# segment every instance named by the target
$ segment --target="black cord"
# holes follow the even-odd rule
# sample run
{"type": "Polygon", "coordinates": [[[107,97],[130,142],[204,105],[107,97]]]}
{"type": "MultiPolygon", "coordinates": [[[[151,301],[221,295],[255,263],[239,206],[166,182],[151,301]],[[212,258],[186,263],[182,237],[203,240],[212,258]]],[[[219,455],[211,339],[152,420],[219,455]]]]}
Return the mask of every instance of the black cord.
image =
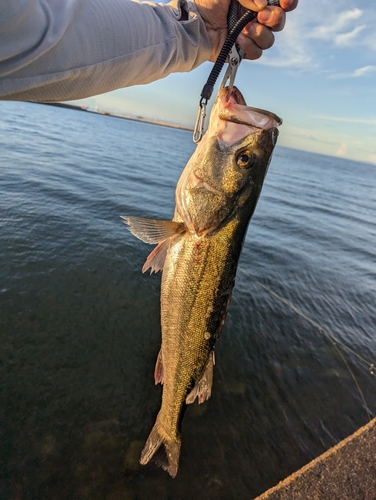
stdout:
{"type": "MultiPolygon", "coordinates": [[[[228,56],[240,33],[246,25],[255,19],[258,13],[249,10],[242,15],[237,21],[238,5],[237,1],[232,0],[230,6],[228,18],[229,32],[228,36],[212,69],[210,73],[207,81],[202,90],[200,104],[207,104],[207,101],[210,99],[214,89],[215,84],[228,56]]],[[[279,6],[279,0],[268,0],[268,5],[279,6]]]]}
{"type": "Polygon", "coordinates": [[[202,90],[200,104],[205,99],[207,103],[213,92],[215,84],[229,54],[240,33],[247,24],[256,18],[257,13],[251,11],[247,11],[236,23],[229,33],[227,38],[213,67],[210,73],[207,81],[202,90]]]}
{"type": "MultiPolygon", "coordinates": [[[[237,20],[239,12],[239,4],[237,0],[231,0],[228,15],[228,26],[229,32],[224,44],[216,61],[210,73],[207,81],[202,90],[199,104],[198,113],[193,134],[193,141],[197,144],[201,139],[203,135],[205,118],[206,116],[206,108],[208,101],[211,97],[214,89],[215,84],[236,40],[243,28],[257,17],[257,13],[249,10],[244,13],[242,17],[237,20]]],[[[279,6],[279,0],[268,0],[268,5],[279,6]]]]}

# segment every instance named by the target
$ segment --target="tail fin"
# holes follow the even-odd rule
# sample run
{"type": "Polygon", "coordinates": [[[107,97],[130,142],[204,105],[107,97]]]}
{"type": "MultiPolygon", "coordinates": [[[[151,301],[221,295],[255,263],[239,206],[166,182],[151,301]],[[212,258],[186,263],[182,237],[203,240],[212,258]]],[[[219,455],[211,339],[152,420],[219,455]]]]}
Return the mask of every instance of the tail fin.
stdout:
{"type": "Polygon", "coordinates": [[[160,432],[158,427],[158,416],[156,422],[148,438],[141,454],[140,463],[144,465],[150,462],[153,463],[162,468],[170,474],[170,476],[174,478],[177,474],[178,469],[181,444],[180,435],[174,439],[168,438],[165,434],[160,432]]]}

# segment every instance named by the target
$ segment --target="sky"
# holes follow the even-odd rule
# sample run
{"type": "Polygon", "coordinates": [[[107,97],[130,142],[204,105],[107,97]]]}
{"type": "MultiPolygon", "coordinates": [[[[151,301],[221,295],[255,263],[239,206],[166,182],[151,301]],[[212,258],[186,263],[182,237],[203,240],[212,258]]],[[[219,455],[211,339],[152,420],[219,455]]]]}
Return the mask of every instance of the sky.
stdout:
{"type": "MultiPolygon", "coordinates": [[[[280,130],[279,145],[307,151],[376,164],[376,2],[372,0],[300,0],[296,11],[288,13],[286,26],[283,31],[275,34],[276,39],[273,47],[265,52],[258,61],[243,61],[238,71],[236,84],[246,99],[248,105],[269,110],[282,117],[284,123],[280,130]]],[[[212,63],[205,63],[190,73],[173,74],[164,79],[151,84],[123,89],[80,101],[94,107],[109,111],[141,116],[194,127],[200,93],[212,67],[212,63]]],[[[217,86],[223,80],[221,74],[217,86]]],[[[215,100],[216,89],[211,101],[215,100]]]]}

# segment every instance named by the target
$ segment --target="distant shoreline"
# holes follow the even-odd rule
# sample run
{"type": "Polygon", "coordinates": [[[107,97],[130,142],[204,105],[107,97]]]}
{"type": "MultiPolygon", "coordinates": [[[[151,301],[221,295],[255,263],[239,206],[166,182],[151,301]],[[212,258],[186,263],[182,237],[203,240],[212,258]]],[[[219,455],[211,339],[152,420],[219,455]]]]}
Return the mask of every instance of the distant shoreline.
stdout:
{"type": "Polygon", "coordinates": [[[161,126],[193,132],[193,128],[183,126],[155,120],[148,119],[141,117],[137,117],[119,114],[117,113],[111,113],[107,111],[101,110],[96,111],[88,109],[87,107],[80,106],[59,102],[54,103],[44,102],[35,103],[37,102],[28,101],[34,104],[40,104],[70,109],[78,111],[82,111],[95,114],[99,114],[112,117],[134,121],[146,123],[161,126]]]}

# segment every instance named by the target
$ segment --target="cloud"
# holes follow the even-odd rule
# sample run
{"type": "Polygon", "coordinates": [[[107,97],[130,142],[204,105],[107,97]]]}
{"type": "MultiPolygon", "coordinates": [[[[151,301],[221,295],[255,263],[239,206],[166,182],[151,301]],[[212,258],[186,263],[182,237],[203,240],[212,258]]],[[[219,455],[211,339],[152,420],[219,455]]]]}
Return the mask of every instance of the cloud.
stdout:
{"type": "Polygon", "coordinates": [[[355,70],[353,76],[356,77],[360,77],[368,74],[376,70],[376,66],[373,66],[369,65],[362,68],[355,70]]]}
{"type": "Polygon", "coordinates": [[[348,151],[348,146],[347,142],[343,142],[337,150],[335,154],[337,156],[346,156],[346,155],[348,151]]]}
{"type": "Polygon", "coordinates": [[[357,124],[372,125],[376,125],[376,119],[351,118],[339,117],[328,116],[322,115],[315,115],[312,117],[325,120],[332,121],[344,122],[348,123],[357,124]]]}
{"type": "MultiPolygon", "coordinates": [[[[311,63],[311,57],[308,55],[300,54],[291,54],[284,58],[277,58],[269,57],[265,55],[260,59],[254,62],[262,65],[274,67],[289,68],[296,67],[300,67],[300,68],[309,66],[309,63],[311,63]]],[[[316,65],[311,64],[310,68],[316,67],[316,65]]]]}
{"type": "Polygon", "coordinates": [[[347,33],[345,33],[337,34],[334,38],[334,43],[338,46],[351,46],[351,45],[353,41],[358,35],[358,34],[366,28],[366,25],[362,25],[355,28],[351,31],[347,33]]]}
{"type": "Polygon", "coordinates": [[[376,154],[371,154],[369,157],[369,162],[375,164],[376,166],[376,154]]]}
{"type": "Polygon", "coordinates": [[[354,41],[362,31],[366,30],[366,24],[354,27],[349,31],[348,24],[354,25],[354,21],[359,18],[364,16],[364,12],[360,9],[357,8],[343,12],[339,16],[337,10],[328,16],[327,24],[314,27],[311,32],[307,33],[308,38],[332,42],[334,46],[343,47],[348,47],[353,45],[354,41]]]}
{"type": "Polygon", "coordinates": [[[357,69],[350,73],[341,73],[330,75],[330,77],[328,78],[335,79],[339,79],[358,78],[363,77],[368,75],[374,71],[376,70],[376,66],[369,65],[364,67],[357,69]]]}
{"type": "MultiPolygon", "coordinates": [[[[339,12],[338,3],[332,0],[300,0],[298,7],[286,15],[286,26],[282,32],[276,34],[276,41],[272,49],[266,51],[261,59],[256,62],[259,64],[276,67],[295,68],[306,71],[324,70],[329,58],[331,72],[336,64],[345,53],[343,49],[351,48],[357,54],[358,60],[367,57],[368,51],[376,52],[376,37],[374,31],[374,27],[376,23],[376,5],[366,5],[359,0],[355,0],[356,5],[354,9],[354,0],[342,0],[341,5],[343,12],[339,12]]],[[[362,75],[341,74],[339,78],[357,77],[362,75]]],[[[353,53],[347,60],[352,60],[353,53]]]]}
{"type": "Polygon", "coordinates": [[[337,145],[339,143],[337,142],[323,139],[320,137],[315,136],[310,133],[295,133],[293,132],[289,134],[291,137],[295,137],[301,139],[305,139],[303,140],[317,142],[321,144],[333,145],[337,145]]]}
{"type": "MultiPolygon", "coordinates": [[[[361,17],[362,13],[363,12],[359,9],[356,8],[349,11],[346,11],[336,15],[334,19],[329,19],[329,22],[325,25],[322,24],[313,29],[308,36],[311,38],[315,38],[325,40],[331,39],[335,40],[339,35],[340,31],[350,22],[361,17]]],[[[349,35],[347,34],[342,34],[342,36],[349,35]]]]}

